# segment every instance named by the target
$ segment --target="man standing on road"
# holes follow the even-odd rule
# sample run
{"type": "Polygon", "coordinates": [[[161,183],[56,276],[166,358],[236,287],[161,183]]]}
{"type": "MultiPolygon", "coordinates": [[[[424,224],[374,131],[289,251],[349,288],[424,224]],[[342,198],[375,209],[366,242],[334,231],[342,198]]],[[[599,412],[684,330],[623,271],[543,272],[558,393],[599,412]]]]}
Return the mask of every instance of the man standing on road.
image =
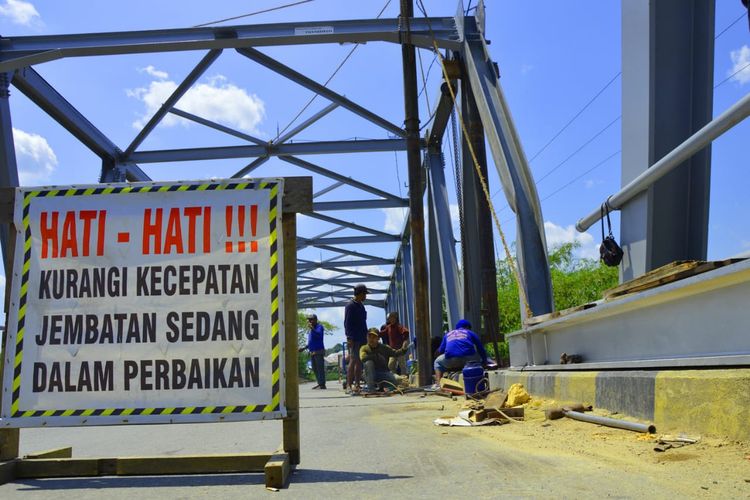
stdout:
{"type": "Polygon", "coordinates": [[[326,389],[325,357],[324,336],[324,329],[323,325],[319,324],[316,314],[307,314],[308,326],[308,340],[306,346],[299,348],[299,353],[307,349],[311,356],[311,360],[312,368],[318,384],[311,389],[326,389]]]}
{"type": "Polygon", "coordinates": [[[401,349],[395,350],[385,344],[380,343],[379,333],[376,328],[371,328],[367,334],[367,344],[361,347],[360,356],[364,366],[365,379],[367,384],[367,393],[373,393],[377,391],[378,384],[384,381],[390,383],[395,389],[398,383],[395,377],[388,368],[389,360],[398,357],[403,357],[408,347],[408,340],[401,349]]]}
{"type": "Polygon", "coordinates": [[[362,363],[360,359],[360,348],[364,345],[367,340],[367,313],[364,304],[368,290],[364,284],[359,284],[354,287],[353,291],[354,297],[349,301],[345,307],[344,316],[344,328],[349,354],[347,374],[347,392],[360,391],[360,383],[362,376],[362,363]]]}
{"type": "MultiPolygon", "coordinates": [[[[381,327],[380,335],[385,343],[395,350],[401,349],[409,338],[409,330],[399,323],[399,317],[398,312],[394,311],[389,313],[386,320],[386,324],[381,327]]],[[[388,363],[388,367],[394,374],[397,373],[397,368],[400,368],[400,375],[408,375],[405,356],[399,356],[390,358],[388,363]]]]}
{"type": "Polygon", "coordinates": [[[455,371],[463,369],[466,363],[471,362],[480,362],[487,364],[487,354],[478,336],[474,332],[470,330],[471,324],[466,320],[462,319],[457,322],[455,329],[445,334],[438,350],[439,355],[434,364],[436,382],[439,383],[443,373],[450,370],[455,371]]]}

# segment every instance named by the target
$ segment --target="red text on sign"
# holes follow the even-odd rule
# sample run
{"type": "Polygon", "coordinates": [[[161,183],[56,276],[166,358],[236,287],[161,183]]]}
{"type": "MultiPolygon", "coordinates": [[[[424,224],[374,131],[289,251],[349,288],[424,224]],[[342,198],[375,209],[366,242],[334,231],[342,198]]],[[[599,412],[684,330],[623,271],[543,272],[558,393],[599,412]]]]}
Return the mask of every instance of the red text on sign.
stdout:
{"type": "Polygon", "coordinates": [[[143,218],[142,251],[144,255],[155,254],[194,254],[198,252],[197,245],[198,234],[202,240],[201,252],[210,254],[211,207],[194,207],[172,208],[165,212],[163,208],[145,208],[143,218]]]}
{"type": "Polygon", "coordinates": [[[41,259],[89,256],[93,253],[97,256],[102,256],[104,252],[104,246],[106,215],[106,210],[82,210],[65,212],[51,211],[42,211],[40,215],[41,259]]]}

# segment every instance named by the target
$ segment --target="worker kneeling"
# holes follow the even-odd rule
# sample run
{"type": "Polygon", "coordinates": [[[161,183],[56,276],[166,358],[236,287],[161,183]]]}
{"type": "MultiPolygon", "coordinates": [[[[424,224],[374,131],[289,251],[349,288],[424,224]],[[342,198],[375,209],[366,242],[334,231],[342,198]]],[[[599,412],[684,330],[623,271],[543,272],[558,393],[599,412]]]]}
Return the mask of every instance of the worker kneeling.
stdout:
{"type": "Polygon", "coordinates": [[[360,357],[363,363],[365,378],[367,385],[367,393],[375,393],[379,385],[384,382],[389,383],[394,389],[397,385],[397,381],[395,377],[388,367],[389,358],[403,356],[406,352],[409,345],[407,340],[401,349],[396,350],[385,344],[380,343],[379,332],[376,328],[370,328],[367,333],[367,344],[363,345],[360,350],[360,357]]]}
{"type": "Polygon", "coordinates": [[[457,322],[455,329],[445,334],[438,350],[439,356],[435,359],[434,366],[436,381],[439,382],[443,374],[447,371],[460,371],[469,362],[481,362],[486,365],[487,361],[487,354],[478,336],[474,332],[470,330],[471,324],[467,321],[463,319],[457,322]]]}

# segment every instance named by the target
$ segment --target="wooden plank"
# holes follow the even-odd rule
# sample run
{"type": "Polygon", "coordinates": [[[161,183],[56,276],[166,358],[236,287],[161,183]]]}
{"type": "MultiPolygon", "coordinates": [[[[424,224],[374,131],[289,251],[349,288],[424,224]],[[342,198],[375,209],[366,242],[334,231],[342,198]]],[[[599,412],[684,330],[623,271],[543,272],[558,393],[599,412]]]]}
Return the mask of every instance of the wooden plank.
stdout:
{"type": "Polygon", "coordinates": [[[720,268],[744,260],[739,258],[716,261],[677,261],[652,271],[647,274],[604,292],[605,299],[610,299],[627,294],[646,290],[660,286],[720,268]]]}
{"type": "Polygon", "coordinates": [[[613,296],[640,290],[644,287],[656,286],[655,283],[659,280],[671,275],[689,270],[697,267],[700,261],[676,261],[651,271],[639,277],[624,283],[618,286],[605,291],[603,296],[606,298],[613,296]]]}
{"type": "Polygon", "coordinates": [[[299,393],[297,351],[297,297],[296,274],[296,213],[283,213],[282,218],[283,248],[284,317],[285,345],[284,343],[285,371],[281,376],[285,381],[285,403],[288,413],[288,418],[284,419],[282,425],[282,432],[283,450],[289,454],[289,460],[292,465],[300,464],[299,393]]]}
{"type": "Polygon", "coordinates": [[[535,325],[552,319],[595,307],[598,303],[592,302],[581,305],[572,307],[546,314],[532,317],[527,319],[524,323],[527,326],[535,325]]]}
{"type": "MultiPolygon", "coordinates": [[[[282,204],[282,210],[284,213],[299,212],[307,212],[312,211],[312,177],[308,176],[284,177],[284,190],[282,204]]],[[[13,220],[13,216],[15,197],[15,188],[0,188],[0,223],[11,223],[13,220]]]]}
{"type": "Polygon", "coordinates": [[[60,447],[62,448],[57,448],[33,453],[25,455],[23,459],[34,459],[57,458],[72,458],[72,447],[60,447]]]}
{"type": "Polygon", "coordinates": [[[93,477],[99,475],[99,459],[93,458],[66,458],[54,459],[36,459],[30,460],[22,459],[18,459],[16,463],[16,477],[20,479],[33,478],[76,477],[93,477]]]}
{"type": "Polygon", "coordinates": [[[160,457],[121,457],[116,459],[115,475],[149,475],[182,474],[233,473],[246,472],[262,472],[272,454],[251,453],[239,454],[195,455],[160,457]]]}
{"type": "Polygon", "coordinates": [[[11,482],[16,479],[16,459],[8,461],[0,462],[0,485],[5,484],[11,482]]]}
{"type": "Polygon", "coordinates": [[[264,469],[265,477],[265,486],[268,487],[281,489],[286,487],[290,471],[289,455],[286,453],[278,453],[271,456],[264,469]]]}
{"type": "Polygon", "coordinates": [[[152,475],[263,472],[266,464],[275,455],[258,453],[239,454],[164,456],[100,458],[69,458],[17,459],[15,474],[17,478],[85,477],[108,475],[152,475]]]}
{"type": "Polygon", "coordinates": [[[312,177],[308,176],[301,176],[297,177],[284,177],[284,192],[282,202],[282,213],[288,213],[308,212],[312,210],[312,185],[312,177]]]}

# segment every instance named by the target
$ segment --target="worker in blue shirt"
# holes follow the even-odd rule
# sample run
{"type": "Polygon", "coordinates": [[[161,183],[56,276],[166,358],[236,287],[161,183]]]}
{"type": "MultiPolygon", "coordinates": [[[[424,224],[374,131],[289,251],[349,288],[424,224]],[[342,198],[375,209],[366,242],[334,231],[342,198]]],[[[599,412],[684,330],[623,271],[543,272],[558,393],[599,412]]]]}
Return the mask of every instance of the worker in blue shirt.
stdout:
{"type": "Polygon", "coordinates": [[[445,334],[438,350],[439,355],[434,362],[434,366],[436,381],[438,384],[444,372],[462,370],[465,365],[470,362],[480,362],[487,364],[487,354],[478,336],[474,332],[470,330],[471,324],[466,320],[462,319],[457,322],[455,329],[445,334]]]}
{"type": "Polygon", "coordinates": [[[344,312],[344,327],[348,350],[349,358],[349,365],[347,371],[347,392],[352,393],[358,393],[360,390],[360,384],[362,377],[363,366],[360,357],[360,349],[367,341],[367,312],[364,305],[368,291],[364,284],[357,284],[353,290],[353,298],[346,304],[344,312]]]}
{"type": "Polygon", "coordinates": [[[299,353],[307,349],[311,356],[312,369],[315,375],[317,383],[312,389],[326,389],[325,357],[324,336],[324,327],[319,323],[316,314],[307,314],[308,326],[308,336],[307,345],[299,348],[299,353]]]}

